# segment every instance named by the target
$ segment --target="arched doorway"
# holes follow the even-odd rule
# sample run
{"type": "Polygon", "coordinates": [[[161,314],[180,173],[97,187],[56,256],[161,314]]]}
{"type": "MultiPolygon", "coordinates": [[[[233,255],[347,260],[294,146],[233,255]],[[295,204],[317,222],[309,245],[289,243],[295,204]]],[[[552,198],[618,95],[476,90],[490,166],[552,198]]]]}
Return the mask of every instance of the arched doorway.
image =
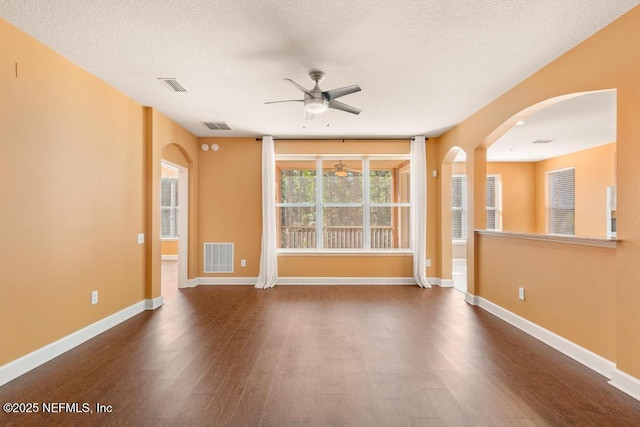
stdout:
{"type": "Polygon", "coordinates": [[[453,287],[465,294],[467,289],[466,252],[467,235],[469,228],[469,221],[467,213],[468,191],[466,172],[466,152],[458,147],[453,147],[448,152],[441,165],[441,189],[442,199],[441,214],[442,221],[441,234],[442,244],[441,285],[445,287],[453,287]]]}
{"type": "Polygon", "coordinates": [[[188,287],[188,246],[189,224],[188,218],[189,214],[189,159],[178,144],[169,144],[162,149],[161,172],[161,181],[160,185],[161,195],[161,225],[161,255],[162,259],[161,276],[161,289],[163,295],[171,294],[179,288],[188,287]]]}

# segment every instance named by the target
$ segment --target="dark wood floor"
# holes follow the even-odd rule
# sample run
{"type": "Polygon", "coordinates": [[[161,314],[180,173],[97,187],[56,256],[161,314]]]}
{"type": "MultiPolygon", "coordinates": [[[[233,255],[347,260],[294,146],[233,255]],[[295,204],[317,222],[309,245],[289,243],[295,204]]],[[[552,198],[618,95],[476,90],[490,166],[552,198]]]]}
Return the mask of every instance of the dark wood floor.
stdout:
{"type": "Polygon", "coordinates": [[[251,287],[200,287],[186,290],[165,289],[165,305],[154,312],[143,313],[29,373],[0,388],[0,402],[73,402],[112,405],[112,413],[15,415],[0,413],[0,425],[144,425],[319,426],[522,425],[591,425],[640,426],[640,403],[607,384],[604,378],[478,308],[467,305],[457,290],[434,288],[427,290],[407,286],[299,287],[283,286],[261,292],[251,287]]]}

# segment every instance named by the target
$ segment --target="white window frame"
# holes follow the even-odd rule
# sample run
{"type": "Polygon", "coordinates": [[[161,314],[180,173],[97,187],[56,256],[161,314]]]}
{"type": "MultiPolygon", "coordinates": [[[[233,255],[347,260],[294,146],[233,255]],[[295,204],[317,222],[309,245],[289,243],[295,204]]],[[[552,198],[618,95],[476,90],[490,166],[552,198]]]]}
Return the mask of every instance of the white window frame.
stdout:
{"type": "MultiPolygon", "coordinates": [[[[161,208],[161,212],[168,211],[170,212],[170,224],[169,226],[170,234],[166,236],[162,234],[163,227],[162,226],[162,221],[163,215],[161,215],[161,240],[177,240],[179,236],[177,216],[179,213],[179,208],[176,193],[178,191],[179,181],[178,177],[168,176],[161,177],[161,182],[165,180],[170,180],[171,183],[170,188],[170,205],[162,205],[162,195],[160,198],[161,208]]],[[[161,184],[161,192],[162,190],[162,182],[161,184]]]]}
{"type": "MultiPolygon", "coordinates": [[[[495,201],[495,206],[486,206],[487,222],[488,226],[488,216],[490,212],[495,216],[495,220],[496,228],[491,229],[486,226],[486,230],[498,231],[502,231],[502,178],[500,174],[489,174],[486,178],[494,178],[495,188],[494,187],[495,201]]],[[[488,185],[489,179],[487,179],[487,185],[488,185]]],[[[488,186],[487,190],[488,193],[488,186]]]]}
{"type": "Polygon", "coordinates": [[[545,172],[545,218],[547,234],[565,236],[575,236],[575,167],[569,167],[545,172]],[[560,208],[552,206],[551,188],[553,175],[556,175],[568,171],[573,171],[573,184],[574,184],[572,197],[573,199],[573,216],[574,220],[572,233],[562,233],[555,229],[554,230],[555,221],[552,220],[553,215],[552,213],[554,209],[560,209],[560,208]]]}
{"type": "Polygon", "coordinates": [[[466,174],[452,174],[452,190],[450,203],[452,215],[451,216],[452,218],[451,223],[452,229],[451,238],[454,243],[466,243],[467,216],[467,179],[466,174]],[[453,183],[455,179],[461,179],[462,181],[461,189],[462,193],[461,206],[453,206],[453,183]],[[461,220],[461,238],[453,238],[453,211],[462,211],[461,220]]]}
{"type": "Polygon", "coordinates": [[[298,155],[275,155],[275,161],[316,161],[316,198],[314,203],[284,203],[276,201],[275,205],[276,209],[283,207],[311,207],[316,209],[316,248],[278,248],[277,253],[282,254],[327,253],[338,253],[399,254],[403,253],[412,254],[412,248],[401,248],[379,249],[371,248],[370,207],[407,207],[411,209],[413,202],[411,193],[409,203],[371,203],[369,199],[370,194],[369,179],[370,161],[383,160],[408,160],[410,164],[402,169],[406,172],[407,168],[411,174],[411,154],[401,155],[330,155],[302,156],[298,155]],[[323,161],[333,161],[337,162],[362,161],[363,202],[354,203],[323,203],[323,161]],[[363,248],[348,248],[342,249],[324,248],[324,226],[323,207],[361,207],[363,211],[363,248]]]}

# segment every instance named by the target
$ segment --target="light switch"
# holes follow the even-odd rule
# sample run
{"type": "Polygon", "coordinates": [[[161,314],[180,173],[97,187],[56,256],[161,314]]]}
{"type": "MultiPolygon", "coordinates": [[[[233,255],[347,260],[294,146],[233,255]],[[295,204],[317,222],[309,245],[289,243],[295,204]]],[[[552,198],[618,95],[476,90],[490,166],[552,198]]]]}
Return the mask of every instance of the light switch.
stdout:
{"type": "Polygon", "coordinates": [[[139,244],[143,244],[145,240],[144,235],[144,233],[138,233],[137,238],[137,243],[139,244]]]}

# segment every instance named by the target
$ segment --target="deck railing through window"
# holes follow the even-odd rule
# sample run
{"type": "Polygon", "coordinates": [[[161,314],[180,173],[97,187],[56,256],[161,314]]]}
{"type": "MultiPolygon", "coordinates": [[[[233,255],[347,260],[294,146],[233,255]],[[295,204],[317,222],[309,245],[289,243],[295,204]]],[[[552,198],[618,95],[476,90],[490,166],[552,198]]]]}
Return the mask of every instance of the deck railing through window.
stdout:
{"type": "MultiPolygon", "coordinates": [[[[355,249],[362,248],[364,243],[363,227],[325,227],[323,235],[324,248],[337,249],[355,249]]],[[[313,249],[317,248],[316,227],[310,226],[282,226],[280,229],[281,248],[304,249],[313,249]]],[[[393,227],[370,227],[371,249],[391,249],[395,247],[395,243],[393,227]]]]}

